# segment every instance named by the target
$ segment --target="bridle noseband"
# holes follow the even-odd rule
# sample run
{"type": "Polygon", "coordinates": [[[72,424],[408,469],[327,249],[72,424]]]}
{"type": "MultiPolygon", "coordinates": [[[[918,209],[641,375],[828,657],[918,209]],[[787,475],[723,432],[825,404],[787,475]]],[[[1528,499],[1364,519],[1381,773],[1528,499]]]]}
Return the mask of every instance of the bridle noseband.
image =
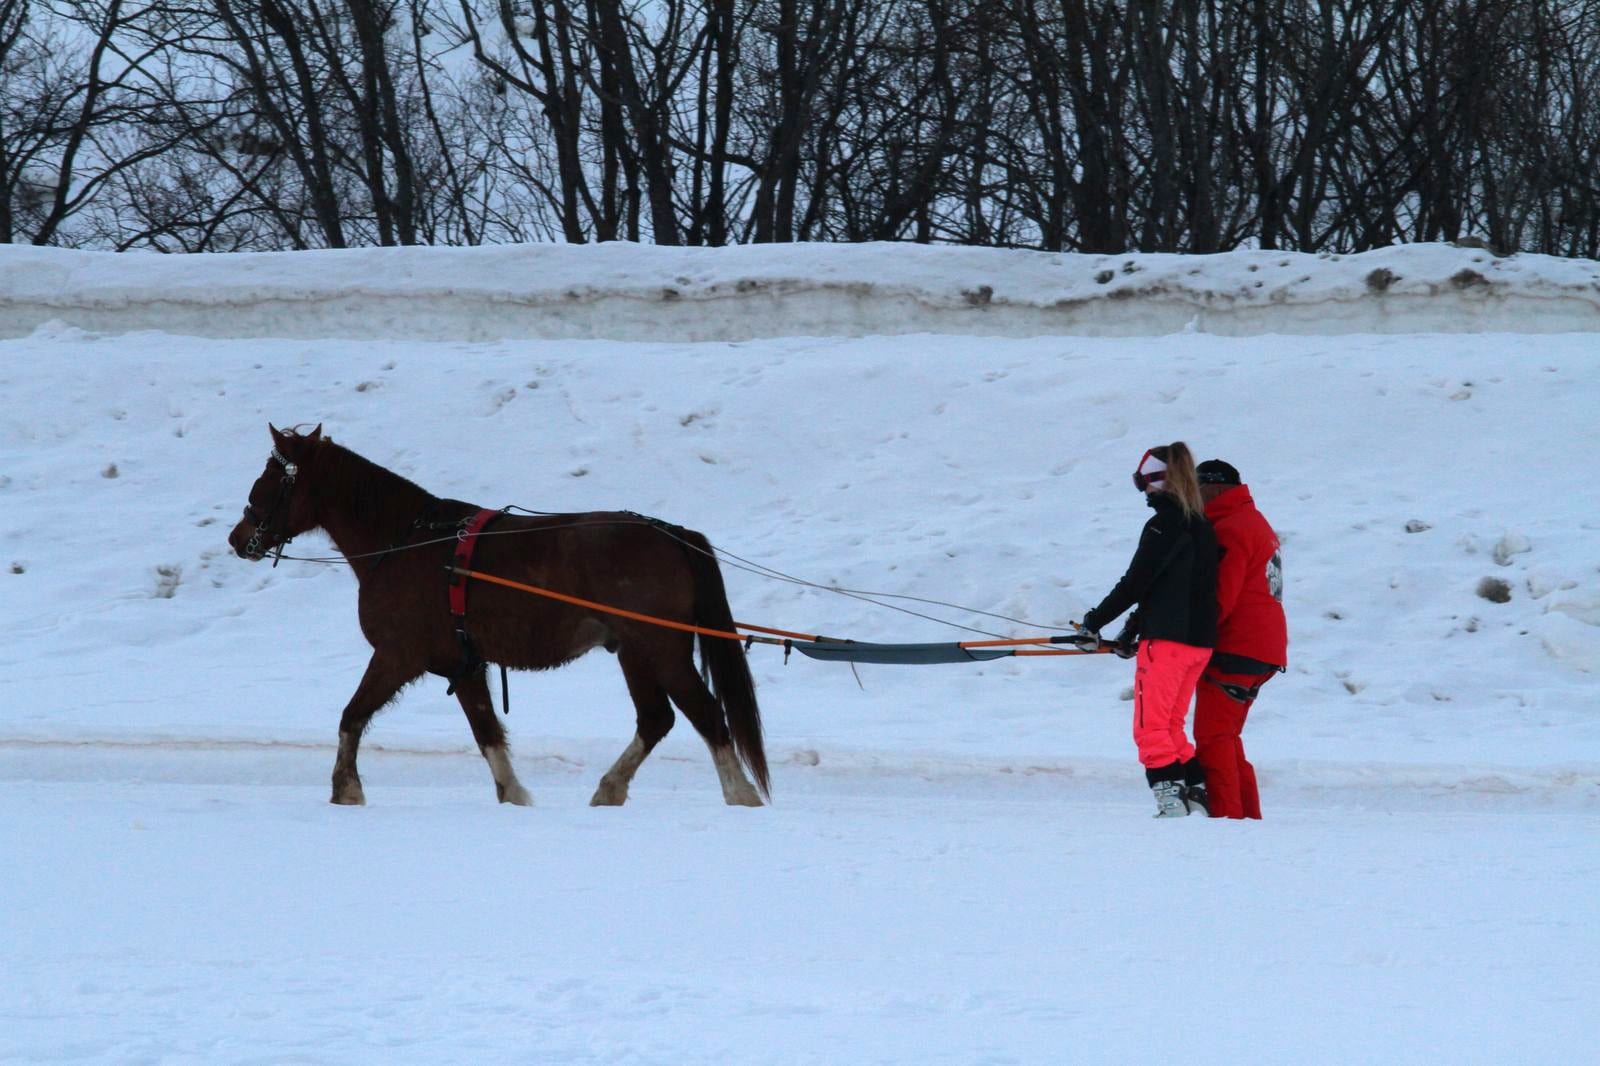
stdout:
{"type": "MultiPolygon", "coordinates": [[[[270,526],[292,488],[298,473],[298,465],[290,461],[274,446],[270,456],[284,468],[277,495],[265,519],[257,521],[257,511],[247,502],[243,515],[254,524],[255,528],[245,546],[245,555],[254,558],[264,558],[263,537],[272,533],[270,526]]],[[[284,537],[279,539],[271,547],[274,569],[282,557],[283,549],[293,538],[284,537]]]]}

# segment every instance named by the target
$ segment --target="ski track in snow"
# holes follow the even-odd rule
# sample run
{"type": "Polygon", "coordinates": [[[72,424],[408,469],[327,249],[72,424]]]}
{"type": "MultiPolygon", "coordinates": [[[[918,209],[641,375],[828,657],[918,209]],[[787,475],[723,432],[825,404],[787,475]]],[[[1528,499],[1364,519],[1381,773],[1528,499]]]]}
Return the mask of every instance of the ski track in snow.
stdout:
{"type": "MultiPolygon", "coordinates": [[[[1424,248],[1279,265],[1253,253],[1211,258],[1117,256],[1117,286],[1176,285],[1200,304],[1217,292],[1289,334],[1323,323],[1325,336],[1170,336],[769,336],[804,317],[838,331],[985,328],[925,310],[991,283],[997,300],[1040,309],[1079,292],[1090,259],[875,247],[681,255],[638,249],[445,251],[178,260],[0,249],[0,344],[0,1039],[2,1062],[1099,1062],[1174,1053],[1190,1063],[1567,1061],[1594,1048],[1600,807],[1600,511],[1581,474],[1600,442],[1594,333],[1559,333],[1597,265],[1424,248]],[[595,781],[632,735],[632,710],[609,655],[512,681],[512,756],[538,806],[503,809],[444,683],[425,678],[376,720],[361,759],[370,808],[326,805],[336,718],[366,662],[348,572],[311,563],[245,564],[223,541],[266,457],[266,422],[309,423],[438,494],[548,510],[637,509],[703,530],[721,548],[814,581],[945,600],[1061,628],[1119,576],[1144,515],[1127,474],[1146,445],[1178,438],[1237,463],[1284,540],[1293,661],[1254,709],[1246,740],[1261,774],[1267,822],[1155,824],[1128,735],[1130,667],[1109,658],[850,670],[754,648],[776,800],[765,812],[724,809],[705,749],[682,722],[645,766],[622,812],[586,808],[595,781]],[[520,269],[556,263],[616,340],[475,339],[517,326],[445,291],[516,302],[520,269]],[[664,270],[710,340],[640,339],[664,270]],[[1450,279],[1471,264],[1526,333],[1424,333],[1486,321],[1450,279]],[[319,339],[294,301],[346,302],[343,334],[396,339],[319,339]],[[1408,303],[1368,301],[1362,278],[1381,261],[1409,279],[1408,303]],[[739,281],[813,294],[778,314],[739,281]],[[1301,295],[1249,295],[1259,270],[1301,295]],[[147,333],[176,301],[210,308],[147,333]]],[[[869,640],[959,640],[940,624],[726,568],[736,618],[869,640]]],[[[1169,308],[1139,293],[1115,301],[1121,330],[1168,331],[1169,308]]],[[[1030,628],[912,603],[949,621],[1012,633],[1030,628]]],[[[290,552],[325,554],[317,534],[290,552]]]]}

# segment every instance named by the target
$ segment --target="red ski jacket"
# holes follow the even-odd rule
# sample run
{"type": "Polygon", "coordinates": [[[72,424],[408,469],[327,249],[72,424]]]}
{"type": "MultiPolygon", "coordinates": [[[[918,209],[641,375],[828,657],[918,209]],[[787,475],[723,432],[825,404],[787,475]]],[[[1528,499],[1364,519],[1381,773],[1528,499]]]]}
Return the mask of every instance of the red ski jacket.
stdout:
{"type": "Polygon", "coordinates": [[[1257,509],[1247,486],[1239,485],[1220,494],[1206,504],[1206,515],[1212,524],[1220,550],[1217,584],[1218,610],[1217,652],[1243,656],[1279,667],[1287,665],[1287,626],[1282,604],[1282,572],[1279,539],[1269,524],[1257,509]]]}

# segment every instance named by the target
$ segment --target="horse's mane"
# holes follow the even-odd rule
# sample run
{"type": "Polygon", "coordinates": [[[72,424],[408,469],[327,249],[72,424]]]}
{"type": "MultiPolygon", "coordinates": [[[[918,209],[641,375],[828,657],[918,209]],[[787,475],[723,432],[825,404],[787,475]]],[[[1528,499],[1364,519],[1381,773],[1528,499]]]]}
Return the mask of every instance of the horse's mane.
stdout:
{"type": "Polygon", "coordinates": [[[338,500],[352,519],[374,528],[411,524],[436,497],[416,484],[327,438],[322,438],[316,452],[315,491],[328,498],[338,500]]]}

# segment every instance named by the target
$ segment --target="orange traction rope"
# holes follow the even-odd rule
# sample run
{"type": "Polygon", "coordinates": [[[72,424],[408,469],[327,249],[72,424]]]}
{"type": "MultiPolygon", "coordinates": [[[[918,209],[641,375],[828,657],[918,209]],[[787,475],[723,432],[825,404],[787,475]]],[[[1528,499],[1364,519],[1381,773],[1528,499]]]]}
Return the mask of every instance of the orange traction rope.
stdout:
{"type": "Polygon", "coordinates": [[[740,633],[707,628],[661,618],[610,606],[474,570],[452,567],[451,572],[459,576],[471,578],[534,594],[605,613],[696,634],[739,641],[754,640],[764,643],[781,644],[781,641],[749,636],[740,633]]]}
{"type": "MultiPolygon", "coordinates": [[[[690,633],[724,639],[782,645],[787,641],[698,626],[631,611],[478,571],[454,566],[448,568],[452,574],[522,591],[600,612],[690,633]]],[[[852,643],[844,640],[749,624],[735,621],[734,625],[747,630],[811,642],[852,643]]],[[[1050,637],[1034,637],[980,641],[959,642],[958,646],[965,648],[997,647],[1055,643],[1050,637]]],[[[1013,653],[1018,656],[1073,655],[1093,653],[1075,649],[1020,650],[1013,653]]]]}
{"type": "Polygon", "coordinates": [[[1057,643],[1052,637],[1033,637],[1029,638],[1002,639],[979,641],[967,641],[959,642],[959,647],[968,648],[999,647],[1017,645],[1044,644],[1057,643]]]}
{"type": "Polygon", "coordinates": [[[1090,655],[1108,653],[1112,651],[1109,646],[1094,650],[1077,649],[1023,650],[1017,650],[1012,654],[1017,657],[1028,656],[1090,655]]]}
{"type": "Polygon", "coordinates": [[[796,632],[767,627],[735,621],[734,625],[742,629],[812,642],[829,641],[837,639],[821,637],[816,635],[796,632]]]}

